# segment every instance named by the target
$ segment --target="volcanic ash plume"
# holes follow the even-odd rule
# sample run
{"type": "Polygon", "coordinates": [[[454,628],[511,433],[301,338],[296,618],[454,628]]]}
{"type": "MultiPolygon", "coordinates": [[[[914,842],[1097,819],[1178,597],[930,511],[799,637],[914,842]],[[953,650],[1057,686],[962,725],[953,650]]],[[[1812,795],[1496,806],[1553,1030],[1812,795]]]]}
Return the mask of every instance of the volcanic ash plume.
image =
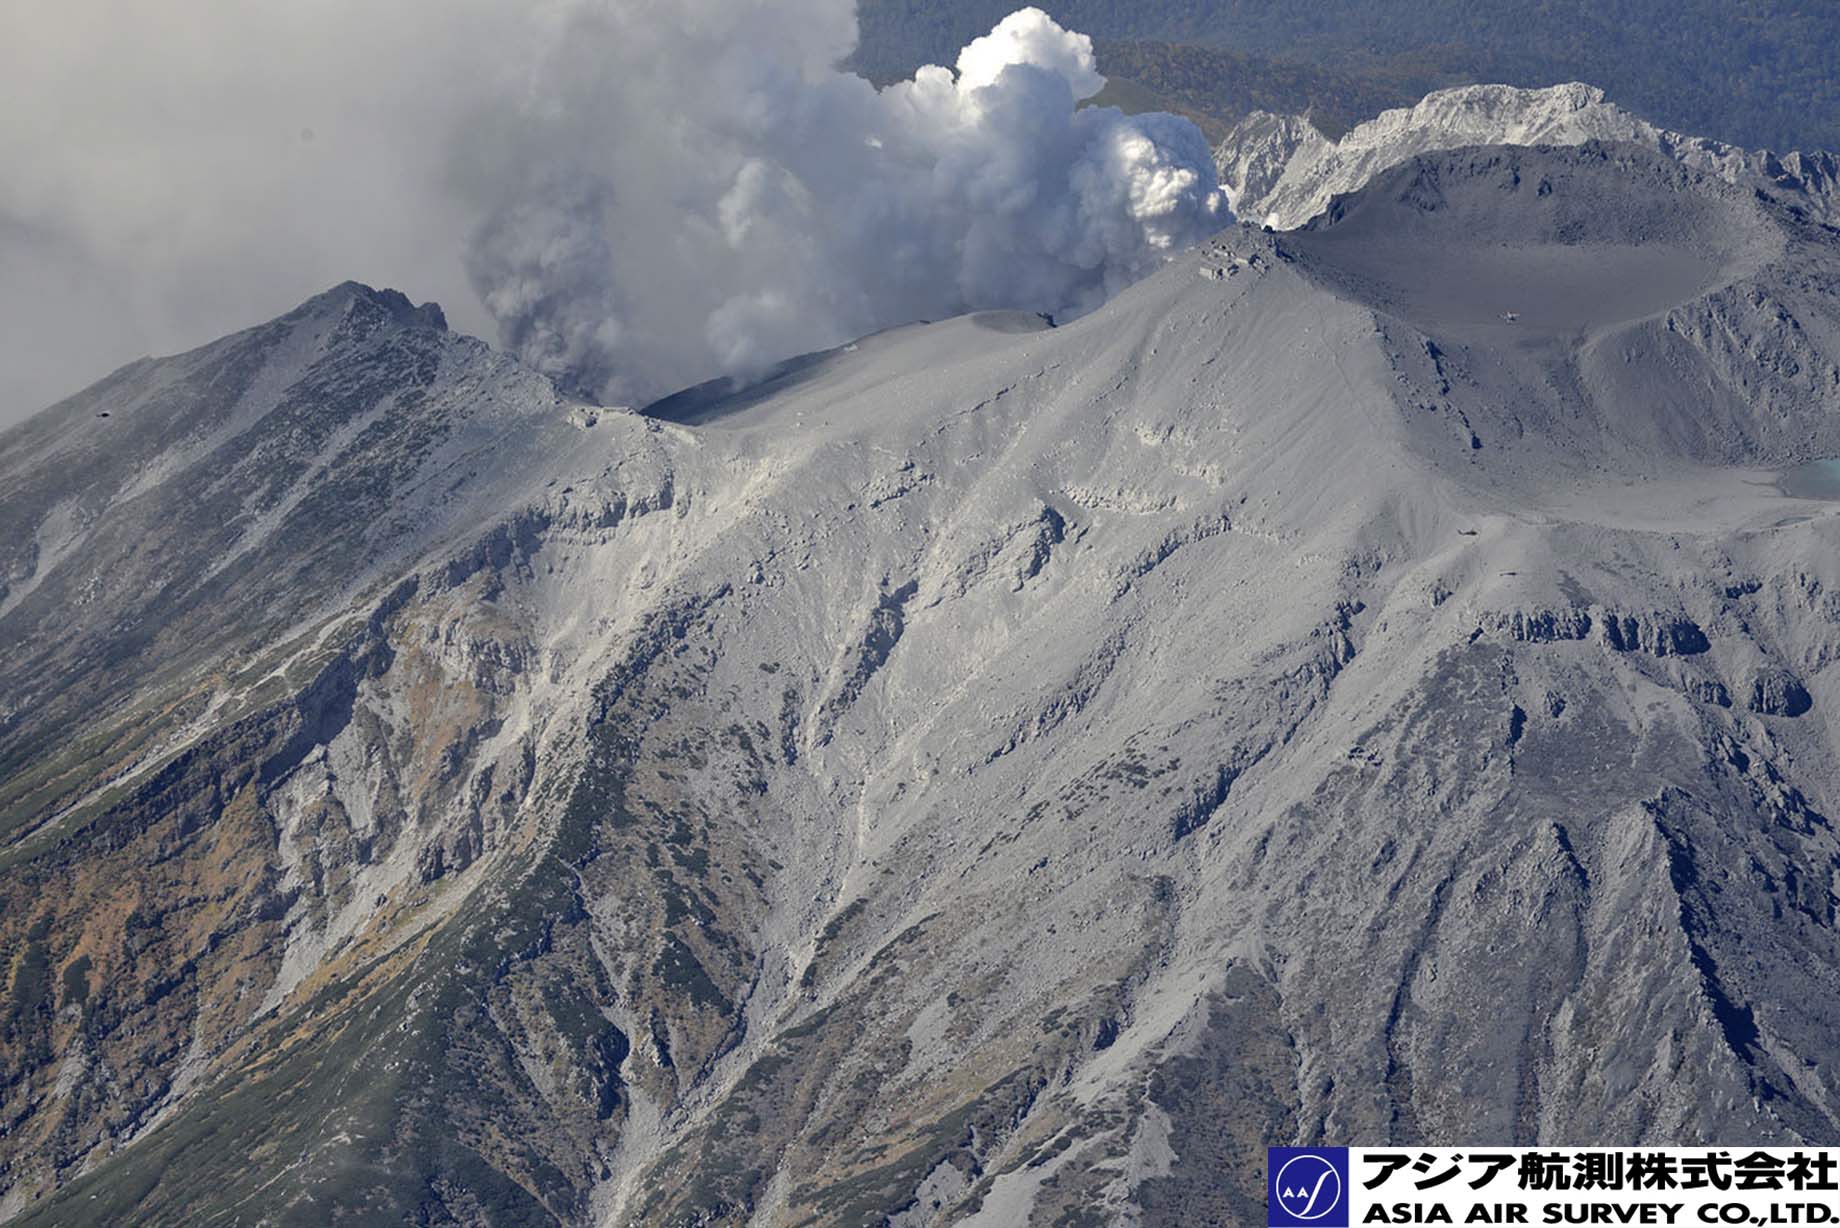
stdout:
{"type": "Polygon", "coordinates": [[[670,5],[630,0],[572,8],[556,19],[516,114],[478,155],[510,171],[481,178],[495,188],[468,254],[468,272],[507,343],[528,361],[606,399],[640,399],[714,374],[750,374],[778,359],[899,323],[984,308],[1018,308],[1066,315],[1085,311],[1228,219],[1205,140],[1188,120],[1079,105],[1102,89],[1089,38],[1064,30],[1037,8],[1020,10],[960,53],[955,71],[933,65],[883,90],[836,68],[855,40],[854,12],[838,0],[690,0],[670,5]]]}
{"type": "Polygon", "coordinates": [[[0,40],[0,113],[57,118],[0,128],[0,424],[142,353],[175,350],[279,311],[341,280],[355,279],[441,300],[458,328],[492,331],[524,358],[589,395],[635,400],[724,372],[739,374],[882,327],[987,306],[1069,313],[1087,309],[1226,217],[1206,143],[1187,121],[1078,105],[1101,89],[1089,41],[1026,8],[965,49],[955,71],[935,66],[884,90],[840,69],[858,37],[852,0],[317,0],[291,5],[194,0],[181,23],[161,0],[71,0],[37,10],[15,40],[0,40]]]}

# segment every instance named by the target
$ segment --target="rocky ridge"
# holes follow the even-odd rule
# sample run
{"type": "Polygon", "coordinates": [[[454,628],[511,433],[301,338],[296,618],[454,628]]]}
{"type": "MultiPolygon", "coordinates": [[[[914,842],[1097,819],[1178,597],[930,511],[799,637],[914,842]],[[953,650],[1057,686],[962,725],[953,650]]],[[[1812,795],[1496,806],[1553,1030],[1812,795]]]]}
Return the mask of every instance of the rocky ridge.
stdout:
{"type": "Polygon", "coordinates": [[[1839,1130],[1838,888],[1840,527],[1833,504],[1782,495],[1774,471],[1840,449],[1840,241],[1806,213],[1630,144],[1420,154],[1281,236],[1237,227],[1071,325],[993,314],[895,330],[790,364],[754,387],[707,386],[637,413],[584,405],[395,296],[350,286],[204,351],[134,366],[0,439],[9,554],[0,679],[0,1210],[11,1222],[794,1225],[1238,1224],[1258,1219],[1269,1142],[1817,1140],[1839,1130]]]}
{"type": "Polygon", "coordinates": [[[1574,145],[1595,141],[1636,144],[1732,182],[1755,183],[1818,219],[1833,221],[1840,212],[1840,157],[1824,151],[1778,155],[1667,131],[1618,107],[1597,87],[1575,82],[1538,89],[1480,84],[1435,91],[1414,106],[1388,110],[1331,141],[1303,117],[1254,112],[1239,123],[1216,147],[1216,163],[1237,216],[1283,230],[1298,228],[1320,213],[1334,195],[1356,191],[1376,174],[1421,153],[1479,145],[1574,145]]]}

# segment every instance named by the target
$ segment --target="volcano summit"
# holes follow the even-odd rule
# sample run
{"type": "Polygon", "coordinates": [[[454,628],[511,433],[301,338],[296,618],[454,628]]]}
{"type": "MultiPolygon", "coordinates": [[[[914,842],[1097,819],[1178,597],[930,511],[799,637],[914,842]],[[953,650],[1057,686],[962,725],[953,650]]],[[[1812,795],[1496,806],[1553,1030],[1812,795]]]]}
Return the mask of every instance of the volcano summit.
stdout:
{"type": "Polygon", "coordinates": [[[1294,233],[1231,228],[1063,328],[1022,313],[902,326],[783,366],[759,385],[695,388],[638,413],[588,405],[396,295],[348,285],[198,352],[134,364],[1,437],[0,1211],[16,1223],[1184,1225],[1262,1223],[1264,1147],[1288,1143],[1804,1141],[1840,1132],[1838,903],[1840,503],[1784,493],[1783,472],[1840,451],[1840,233],[1757,181],[1731,182],[1630,144],[1428,152],[1381,173],[1294,233]]]}

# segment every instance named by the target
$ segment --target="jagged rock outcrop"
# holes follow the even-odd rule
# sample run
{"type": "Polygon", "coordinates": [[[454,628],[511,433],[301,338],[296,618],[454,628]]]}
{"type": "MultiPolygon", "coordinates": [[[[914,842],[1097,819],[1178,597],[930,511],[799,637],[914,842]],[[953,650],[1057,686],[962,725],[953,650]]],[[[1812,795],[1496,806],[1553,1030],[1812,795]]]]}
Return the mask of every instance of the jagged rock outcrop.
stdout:
{"type": "Polygon", "coordinates": [[[1706,652],[1710,646],[1702,629],[1690,619],[1675,615],[1608,614],[1603,621],[1606,642],[1616,651],[1643,651],[1658,657],[1693,655],[1706,652]]]}
{"type": "Polygon", "coordinates": [[[1432,92],[1415,106],[1386,111],[1331,141],[1303,117],[1256,112],[1243,119],[1216,148],[1215,160],[1236,215],[1280,229],[1295,229],[1320,213],[1336,195],[1358,190],[1378,173],[1422,153],[1480,145],[1575,145],[1590,141],[1633,143],[1732,182],[1755,183],[1817,219],[1833,220],[1840,212],[1840,155],[1825,151],[1780,153],[1748,150],[1664,130],[1619,108],[1597,87],[1575,82],[1538,89],[1493,85],[1464,86],[1432,92]]]}
{"type": "Polygon", "coordinates": [[[1489,611],[1479,616],[1478,622],[1482,632],[1503,635],[1519,643],[1549,643],[1568,640],[1584,640],[1590,635],[1595,624],[1590,610],[1581,608],[1489,611]]]}
{"type": "Polygon", "coordinates": [[[1748,706],[1752,712],[1773,716],[1800,717],[1813,707],[1812,699],[1800,680],[1786,670],[1778,669],[1764,669],[1751,680],[1748,706]]]}
{"type": "Polygon", "coordinates": [[[1586,639],[1595,631],[1606,645],[1617,652],[1643,652],[1658,657],[1690,655],[1706,652],[1710,646],[1702,629],[1687,616],[1663,613],[1634,613],[1572,607],[1558,610],[1551,609],[1491,611],[1479,616],[1480,628],[1486,633],[1500,634],[1520,643],[1545,643],[1586,639]]]}

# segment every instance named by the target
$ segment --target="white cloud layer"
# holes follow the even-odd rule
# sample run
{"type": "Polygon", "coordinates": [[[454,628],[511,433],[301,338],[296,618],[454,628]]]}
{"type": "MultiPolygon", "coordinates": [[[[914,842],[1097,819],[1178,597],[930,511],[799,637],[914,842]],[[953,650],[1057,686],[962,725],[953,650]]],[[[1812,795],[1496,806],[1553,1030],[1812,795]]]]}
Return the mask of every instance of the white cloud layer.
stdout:
{"type": "Polygon", "coordinates": [[[290,5],[194,0],[181,10],[155,0],[69,0],[12,23],[26,30],[0,47],[0,420],[15,417],[140,352],[174,348],[265,317],[347,276],[442,300],[457,324],[496,335],[528,360],[608,399],[639,400],[718,373],[739,372],[903,321],[986,307],[1084,311],[1227,219],[1204,139],[1188,121],[1077,105],[1101,89],[1088,40],[1025,8],[963,50],[955,70],[934,66],[882,91],[836,68],[857,35],[852,0],[306,0],[290,5]]]}

